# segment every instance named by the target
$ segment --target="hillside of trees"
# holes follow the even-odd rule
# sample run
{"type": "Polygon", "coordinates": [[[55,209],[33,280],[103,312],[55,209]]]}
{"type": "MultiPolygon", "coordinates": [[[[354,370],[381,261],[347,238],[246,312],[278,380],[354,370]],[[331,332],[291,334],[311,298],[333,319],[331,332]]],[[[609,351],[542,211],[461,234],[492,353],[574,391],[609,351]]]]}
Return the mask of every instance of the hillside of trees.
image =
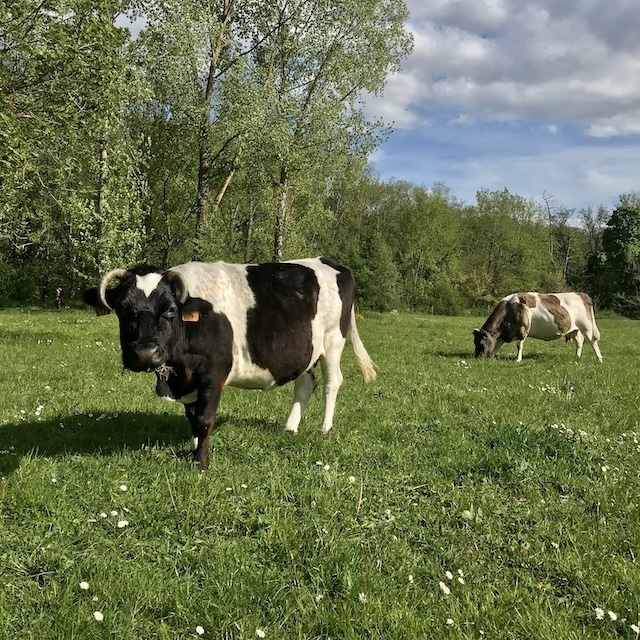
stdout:
{"type": "Polygon", "coordinates": [[[379,310],[408,309],[448,315],[484,306],[512,291],[581,289],[593,294],[599,306],[640,315],[640,196],[622,193],[615,209],[568,210],[546,193],[534,202],[507,191],[478,191],[475,203],[462,203],[444,184],[422,185],[380,180],[366,159],[389,131],[383,124],[366,118],[361,100],[365,91],[377,93],[411,50],[413,42],[405,27],[408,16],[403,0],[133,0],[11,0],[0,7],[0,302],[11,304],[50,299],[59,284],[72,298],[107,269],[146,262],[163,268],[193,259],[256,262],[323,254],[334,256],[355,271],[362,306],[379,310]],[[124,16],[143,25],[136,37],[122,25],[124,16]]]}

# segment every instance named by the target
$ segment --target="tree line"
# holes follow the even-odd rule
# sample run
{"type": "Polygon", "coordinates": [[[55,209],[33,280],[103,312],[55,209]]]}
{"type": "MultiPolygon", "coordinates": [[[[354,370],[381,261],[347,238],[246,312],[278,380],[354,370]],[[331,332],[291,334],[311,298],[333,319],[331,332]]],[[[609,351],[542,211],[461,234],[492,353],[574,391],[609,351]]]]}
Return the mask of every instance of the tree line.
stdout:
{"type": "Polygon", "coordinates": [[[390,131],[382,122],[366,117],[362,102],[365,92],[378,93],[413,47],[406,25],[408,13],[403,0],[9,0],[0,7],[0,301],[21,302],[50,298],[60,284],[72,297],[106,269],[145,262],[165,268],[191,259],[254,262],[330,253],[355,271],[362,306],[384,310],[398,308],[452,314],[491,303],[511,291],[581,289],[591,292],[601,305],[636,314],[640,273],[640,202],[636,194],[623,194],[616,209],[569,211],[548,194],[536,202],[506,191],[479,190],[473,204],[462,203],[443,183],[424,186],[380,179],[366,162],[369,155],[390,131]],[[124,16],[143,25],[135,36],[122,26],[124,16]]]}

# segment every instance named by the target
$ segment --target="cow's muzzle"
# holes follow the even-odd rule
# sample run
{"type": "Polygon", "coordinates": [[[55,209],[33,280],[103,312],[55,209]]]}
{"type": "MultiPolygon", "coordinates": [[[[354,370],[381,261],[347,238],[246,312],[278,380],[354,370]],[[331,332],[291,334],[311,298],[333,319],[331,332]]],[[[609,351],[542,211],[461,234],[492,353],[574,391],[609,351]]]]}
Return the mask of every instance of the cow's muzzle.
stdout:
{"type": "Polygon", "coordinates": [[[152,346],[140,346],[132,347],[130,351],[123,357],[124,366],[129,369],[136,372],[145,371],[153,371],[165,362],[165,356],[163,352],[156,344],[152,346]]]}

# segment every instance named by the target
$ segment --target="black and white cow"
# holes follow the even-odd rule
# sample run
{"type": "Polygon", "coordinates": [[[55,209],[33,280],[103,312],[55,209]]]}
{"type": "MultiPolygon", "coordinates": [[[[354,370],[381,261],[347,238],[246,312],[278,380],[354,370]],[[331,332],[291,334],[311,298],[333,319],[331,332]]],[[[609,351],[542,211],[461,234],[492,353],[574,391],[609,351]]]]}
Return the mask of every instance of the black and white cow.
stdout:
{"type": "Polygon", "coordinates": [[[112,270],[102,277],[97,288],[87,289],[83,299],[101,315],[115,309],[119,322],[123,365],[132,371],[156,371],[158,396],[184,403],[194,440],[196,464],[205,470],[209,463],[209,440],[223,387],[228,385],[247,388],[268,389],[295,381],[294,402],[284,430],[296,433],[305,407],[317,384],[313,370],[319,360],[324,380],[325,410],[321,431],[325,433],[331,430],[337,394],[343,380],[340,368],[340,360],[349,328],[356,361],[366,382],[377,377],[373,364],[358,335],[354,311],[355,283],[350,271],[330,258],[322,257],[289,262],[247,265],[191,262],[164,271],[147,266],[112,270]]]}
{"type": "Polygon", "coordinates": [[[576,345],[576,356],[580,358],[585,338],[590,342],[598,360],[602,363],[602,357],[598,344],[600,334],[595,319],[592,300],[587,294],[574,292],[543,294],[535,292],[523,292],[508,295],[500,301],[482,327],[474,330],[475,353],[476,357],[492,357],[504,343],[517,340],[517,362],[521,361],[525,338],[530,337],[549,341],[564,337],[566,341],[574,340],[576,345]]]}

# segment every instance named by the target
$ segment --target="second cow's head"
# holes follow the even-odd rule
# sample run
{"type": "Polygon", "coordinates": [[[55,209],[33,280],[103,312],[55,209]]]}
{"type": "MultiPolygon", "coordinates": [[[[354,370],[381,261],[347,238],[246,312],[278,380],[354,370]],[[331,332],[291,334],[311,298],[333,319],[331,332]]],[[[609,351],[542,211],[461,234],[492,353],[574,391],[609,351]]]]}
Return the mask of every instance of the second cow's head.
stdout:
{"type": "Polygon", "coordinates": [[[123,365],[132,371],[151,371],[166,362],[170,354],[174,325],[180,322],[180,310],[189,295],[186,283],[179,273],[171,271],[163,271],[144,265],[129,269],[115,269],[105,274],[101,279],[97,287],[86,290],[83,295],[84,301],[95,308],[99,316],[114,309],[119,319],[123,365]]]}

